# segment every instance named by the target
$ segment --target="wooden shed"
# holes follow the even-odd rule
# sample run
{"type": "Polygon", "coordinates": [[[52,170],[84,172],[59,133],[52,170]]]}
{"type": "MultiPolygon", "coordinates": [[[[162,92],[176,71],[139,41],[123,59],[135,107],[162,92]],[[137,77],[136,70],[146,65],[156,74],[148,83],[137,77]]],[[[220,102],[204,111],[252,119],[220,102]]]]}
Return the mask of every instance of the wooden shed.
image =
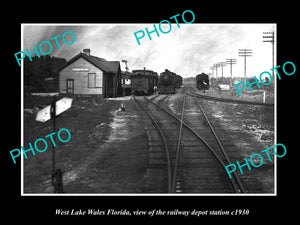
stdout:
{"type": "Polygon", "coordinates": [[[59,93],[62,94],[89,95],[101,95],[105,98],[110,97],[116,97],[120,93],[121,87],[121,74],[120,65],[119,61],[108,61],[102,58],[90,55],[90,49],[84,49],[83,53],[80,53],[72,58],[61,67],[59,69],[59,93]]]}

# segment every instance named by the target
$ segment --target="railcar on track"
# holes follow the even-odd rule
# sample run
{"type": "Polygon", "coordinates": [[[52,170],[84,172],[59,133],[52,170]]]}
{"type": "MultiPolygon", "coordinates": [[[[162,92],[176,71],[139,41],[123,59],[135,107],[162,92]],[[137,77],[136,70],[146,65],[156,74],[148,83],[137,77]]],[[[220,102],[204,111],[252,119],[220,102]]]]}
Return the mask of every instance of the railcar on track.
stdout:
{"type": "Polygon", "coordinates": [[[183,82],[183,78],[179,75],[176,74],[176,78],[175,85],[176,88],[180,88],[181,87],[183,82]]]}
{"type": "Polygon", "coordinates": [[[157,73],[150,70],[144,70],[134,70],[132,71],[131,80],[131,91],[133,94],[140,95],[147,95],[153,93],[154,89],[157,85],[158,78],[158,74],[157,73]]]}
{"type": "Polygon", "coordinates": [[[209,80],[209,76],[207,74],[203,73],[199,74],[196,77],[196,85],[199,90],[203,90],[205,93],[205,90],[208,90],[210,86],[209,80]]]}
{"type": "Polygon", "coordinates": [[[176,92],[176,88],[180,88],[182,84],[182,77],[179,75],[166,69],[165,72],[162,72],[158,80],[158,89],[159,89],[158,93],[161,94],[172,94],[176,92]]]}

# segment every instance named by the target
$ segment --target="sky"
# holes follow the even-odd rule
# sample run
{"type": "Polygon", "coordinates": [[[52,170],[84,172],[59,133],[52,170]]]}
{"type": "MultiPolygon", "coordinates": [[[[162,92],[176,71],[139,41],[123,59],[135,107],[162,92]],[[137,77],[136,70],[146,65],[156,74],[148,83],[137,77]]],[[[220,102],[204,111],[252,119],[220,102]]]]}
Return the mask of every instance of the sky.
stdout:
{"type": "MultiPolygon", "coordinates": [[[[26,49],[30,52],[34,51],[34,44],[38,48],[40,43],[44,41],[48,41],[52,44],[52,48],[51,56],[60,57],[69,60],[84,49],[89,48],[92,55],[113,61],[120,61],[121,69],[125,72],[125,64],[120,60],[126,60],[130,71],[145,68],[160,73],[167,69],[184,77],[193,77],[201,73],[212,73],[211,67],[216,63],[223,62],[230,58],[237,59],[237,64],[232,66],[232,73],[234,77],[244,77],[244,57],[238,57],[238,49],[252,49],[253,53],[251,57],[247,57],[247,77],[259,76],[264,71],[269,71],[272,67],[272,44],[268,42],[263,42],[263,32],[269,32],[274,31],[276,36],[276,24],[204,24],[196,23],[186,24],[182,22],[179,29],[176,23],[172,23],[172,28],[170,32],[165,34],[159,30],[158,23],[139,24],[22,24],[22,30],[23,40],[21,52],[26,49]],[[70,45],[65,44],[62,39],[62,35],[67,31],[72,31],[76,38],[75,42],[70,45]],[[145,33],[144,38],[140,39],[140,46],[133,34],[142,29],[145,33]],[[152,32],[154,24],[157,28],[160,36],[158,37],[156,33],[151,33],[152,41],[148,38],[145,28],[152,32]],[[49,39],[58,35],[61,35],[57,39],[62,49],[58,49],[55,40],[49,39]]],[[[228,65],[223,67],[223,77],[230,76],[230,66],[228,65]]],[[[169,25],[165,22],[162,26],[162,31],[168,31],[169,25]]],[[[73,38],[70,34],[66,34],[65,38],[67,42],[71,42],[73,38]]],[[[44,53],[49,51],[47,43],[42,45],[44,53]]],[[[222,70],[220,66],[218,69],[218,76],[222,76],[222,70]]],[[[276,41],[275,44],[275,62],[274,66],[276,66],[276,41]]],[[[216,70],[213,75],[216,76],[216,70]]]]}

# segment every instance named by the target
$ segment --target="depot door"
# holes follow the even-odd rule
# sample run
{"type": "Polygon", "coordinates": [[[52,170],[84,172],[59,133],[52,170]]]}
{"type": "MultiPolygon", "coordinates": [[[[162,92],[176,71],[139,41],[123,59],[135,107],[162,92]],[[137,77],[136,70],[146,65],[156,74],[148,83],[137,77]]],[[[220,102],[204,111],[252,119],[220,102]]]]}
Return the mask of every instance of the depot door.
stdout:
{"type": "Polygon", "coordinates": [[[67,79],[66,82],[66,93],[69,94],[74,94],[74,80],[72,79],[67,79]]]}

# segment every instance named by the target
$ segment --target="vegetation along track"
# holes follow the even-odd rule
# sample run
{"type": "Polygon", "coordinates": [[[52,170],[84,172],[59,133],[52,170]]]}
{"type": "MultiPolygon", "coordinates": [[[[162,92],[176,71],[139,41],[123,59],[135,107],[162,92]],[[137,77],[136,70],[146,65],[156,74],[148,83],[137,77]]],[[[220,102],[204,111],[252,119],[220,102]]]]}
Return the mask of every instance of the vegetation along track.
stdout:
{"type": "Polygon", "coordinates": [[[230,162],[226,152],[201,106],[197,98],[187,95],[183,92],[181,111],[180,117],[171,112],[164,106],[163,102],[169,95],[158,95],[151,99],[144,98],[134,99],[143,110],[152,120],[145,122],[149,138],[149,164],[146,175],[146,192],[165,193],[243,193],[245,190],[237,174],[230,180],[227,174],[225,168],[230,162]]]}
{"type": "Polygon", "coordinates": [[[267,103],[251,101],[238,100],[236,99],[223,98],[211,96],[198,94],[196,93],[188,93],[188,95],[208,100],[223,102],[237,103],[240,104],[257,105],[265,106],[274,107],[274,104],[272,103],[267,103]]]}

